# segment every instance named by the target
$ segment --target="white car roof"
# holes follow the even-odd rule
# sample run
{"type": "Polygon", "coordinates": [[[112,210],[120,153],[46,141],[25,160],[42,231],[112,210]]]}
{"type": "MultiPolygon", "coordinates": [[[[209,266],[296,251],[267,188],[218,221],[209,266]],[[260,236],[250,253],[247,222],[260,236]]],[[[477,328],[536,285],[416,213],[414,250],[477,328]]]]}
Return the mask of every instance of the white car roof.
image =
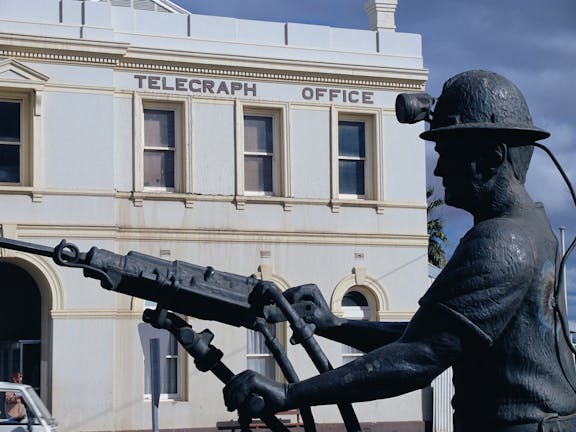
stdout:
{"type": "Polygon", "coordinates": [[[22,390],[31,386],[24,384],[19,384],[8,382],[1,382],[0,380],[0,389],[5,390],[22,390]]]}

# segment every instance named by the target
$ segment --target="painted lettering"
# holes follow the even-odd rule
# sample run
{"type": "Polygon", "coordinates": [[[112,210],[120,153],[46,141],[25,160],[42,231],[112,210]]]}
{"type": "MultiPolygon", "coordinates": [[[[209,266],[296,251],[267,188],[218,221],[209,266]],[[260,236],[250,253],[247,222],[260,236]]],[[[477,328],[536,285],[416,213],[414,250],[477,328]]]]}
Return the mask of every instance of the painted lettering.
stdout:
{"type": "Polygon", "coordinates": [[[201,84],[202,86],[202,82],[199,80],[197,79],[193,79],[189,81],[189,88],[191,92],[200,92],[202,91],[201,84]],[[195,86],[196,84],[196,88],[195,86]]]}
{"type": "Polygon", "coordinates": [[[256,90],[256,83],[250,84],[246,84],[245,82],[244,87],[244,96],[248,96],[250,92],[254,97],[257,95],[256,90]]]}
{"type": "Polygon", "coordinates": [[[174,87],[168,86],[166,82],[166,77],[162,77],[162,89],[165,90],[174,90],[174,87]]]}
{"type": "Polygon", "coordinates": [[[364,104],[374,104],[374,92],[370,91],[351,90],[347,89],[335,88],[311,87],[303,87],[301,90],[301,98],[308,101],[315,100],[320,102],[339,103],[364,104]]]}
{"type": "Polygon", "coordinates": [[[359,101],[359,92],[354,90],[348,92],[348,100],[352,103],[358,103],[359,101]]]}
{"type": "Polygon", "coordinates": [[[149,76],[148,79],[148,88],[151,89],[160,90],[161,88],[159,83],[160,81],[160,77],[156,76],[149,76]]]}
{"type": "Polygon", "coordinates": [[[228,89],[228,87],[225,81],[221,81],[219,86],[218,87],[217,94],[224,93],[227,95],[231,94],[230,93],[228,89]]]}
{"type": "Polygon", "coordinates": [[[337,89],[329,89],[329,100],[332,101],[338,98],[341,92],[341,90],[337,89]]]}
{"type": "Polygon", "coordinates": [[[214,85],[215,85],[214,81],[210,80],[203,80],[202,83],[202,92],[205,93],[207,92],[213,94],[214,92],[214,85]]]}
{"type": "Polygon", "coordinates": [[[231,95],[242,94],[245,96],[257,96],[257,83],[247,83],[236,81],[216,80],[166,76],[159,76],[135,74],[132,76],[136,81],[137,88],[141,89],[160,90],[170,92],[184,92],[189,91],[193,93],[204,93],[220,95],[231,95]]]}
{"type": "Polygon", "coordinates": [[[362,92],[362,103],[367,104],[372,104],[374,103],[373,98],[374,93],[372,92],[362,92]]]}
{"type": "Polygon", "coordinates": [[[175,86],[177,91],[186,91],[187,89],[186,87],[187,79],[183,78],[176,78],[175,81],[175,86]]]}
{"type": "Polygon", "coordinates": [[[236,92],[241,90],[245,87],[244,86],[242,83],[238,82],[232,82],[230,86],[231,88],[231,94],[235,96],[236,92]]]}
{"type": "Polygon", "coordinates": [[[309,87],[306,87],[302,89],[302,97],[306,100],[311,100],[314,96],[314,91],[313,89],[309,87]]]}
{"type": "Polygon", "coordinates": [[[144,75],[134,75],[134,78],[138,80],[138,88],[140,88],[140,90],[143,86],[143,82],[147,77],[144,75]]]}

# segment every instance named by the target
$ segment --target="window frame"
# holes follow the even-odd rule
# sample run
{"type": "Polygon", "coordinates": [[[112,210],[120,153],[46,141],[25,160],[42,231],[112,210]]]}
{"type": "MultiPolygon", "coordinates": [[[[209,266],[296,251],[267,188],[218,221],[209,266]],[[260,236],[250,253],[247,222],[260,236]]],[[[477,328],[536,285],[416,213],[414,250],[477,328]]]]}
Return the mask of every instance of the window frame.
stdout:
{"type": "MultiPolygon", "coordinates": [[[[269,378],[275,380],[280,379],[281,375],[278,366],[274,357],[265,345],[265,339],[262,333],[247,328],[246,358],[246,364],[248,369],[250,369],[250,360],[264,359],[266,361],[271,361],[274,369],[274,376],[272,377],[263,374],[269,378]],[[267,352],[251,352],[250,345],[251,334],[255,338],[259,338],[262,346],[264,346],[267,352]]],[[[280,322],[277,324],[265,324],[275,328],[275,336],[284,347],[285,345],[283,342],[283,327],[280,322]]]]}
{"type": "Polygon", "coordinates": [[[383,149],[381,123],[382,114],[381,110],[354,109],[340,109],[332,106],[331,111],[331,153],[332,165],[331,188],[331,199],[334,212],[339,208],[340,203],[350,203],[358,205],[383,201],[383,149]],[[340,158],[339,143],[339,134],[340,122],[356,122],[364,124],[365,153],[364,158],[364,195],[340,193],[340,170],[339,166],[340,160],[354,160],[349,157],[340,158]]]}
{"type": "MultiPolygon", "coordinates": [[[[287,290],[292,285],[286,280],[280,276],[273,273],[269,264],[260,264],[257,271],[254,275],[257,279],[273,282],[283,292],[287,290]]],[[[250,332],[254,330],[246,329],[246,365],[248,365],[249,358],[260,358],[264,357],[273,359],[275,365],[274,370],[275,375],[274,380],[279,381],[284,381],[285,378],[279,366],[271,353],[249,353],[249,343],[250,332]]],[[[287,348],[287,324],[281,322],[275,324],[275,336],[282,347],[287,348]]],[[[261,339],[263,344],[265,340],[264,337],[260,332],[256,332],[261,339]]]]}
{"type": "Polygon", "coordinates": [[[180,193],[191,193],[192,189],[190,137],[190,98],[176,95],[136,94],[134,101],[134,124],[135,128],[134,133],[135,144],[134,161],[134,190],[137,192],[172,195],[180,193]],[[146,146],[145,138],[145,113],[147,109],[155,110],[170,111],[174,112],[174,187],[168,187],[144,186],[145,173],[144,154],[147,149],[154,151],[167,151],[167,147],[146,146]]]}
{"type": "Polygon", "coordinates": [[[0,102],[16,103],[19,104],[20,130],[20,136],[17,144],[8,141],[4,142],[0,141],[0,145],[18,145],[19,151],[19,159],[18,168],[19,182],[0,182],[0,187],[21,187],[32,186],[33,169],[32,152],[33,140],[32,128],[33,116],[31,102],[32,104],[32,93],[29,91],[15,91],[11,89],[0,89],[0,102]]]}
{"type": "MultiPolygon", "coordinates": [[[[154,329],[159,337],[167,337],[168,351],[165,356],[160,355],[160,362],[164,364],[164,368],[167,368],[166,364],[168,360],[176,358],[176,393],[160,393],[160,401],[180,401],[184,400],[185,376],[186,366],[185,359],[187,354],[184,349],[172,334],[167,331],[154,329]],[[170,353],[170,346],[175,342],[177,349],[176,355],[170,353]]],[[[151,400],[152,396],[151,391],[147,393],[146,384],[146,379],[149,379],[149,370],[146,369],[146,359],[148,356],[148,363],[150,363],[150,343],[146,344],[142,343],[144,351],[142,361],[144,375],[143,377],[144,381],[143,396],[144,400],[151,400]]],[[[145,300],[142,303],[143,308],[156,308],[156,303],[145,300]]]]}
{"type": "Polygon", "coordinates": [[[276,191],[278,190],[278,143],[278,115],[275,113],[258,114],[245,111],[243,116],[244,132],[244,150],[243,154],[244,166],[244,190],[247,195],[266,196],[274,196],[276,191]],[[257,151],[247,150],[246,135],[246,122],[248,117],[252,118],[269,119],[271,123],[271,145],[272,149],[270,153],[266,150],[262,151],[257,151]],[[272,190],[255,190],[247,189],[246,182],[247,177],[246,170],[246,159],[250,157],[266,160],[266,158],[271,158],[271,177],[272,190]]]}
{"type": "MultiPolygon", "coordinates": [[[[342,302],[344,301],[344,297],[351,292],[355,292],[363,296],[369,306],[345,306],[341,304],[342,317],[351,320],[373,320],[375,315],[375,307],[372,295],[367,293],[366,287],[357,285],[351,287],[342,298],[342,302]]],[[[362,351],[344,344],[341,344],[341,351],[342,365],[346,364],[364,355],[362,351]]]]}
{"type": "MultiPolygon", "coordinates": [[[[288,108],[286,104],[266,104],[244,103],[236,100],[236,164],[237,168],[236,177],[236,196],[253,199],[266,199],[272,197],[286,197],[290,196],[289,185],[289,163],[287,127],[287,116],[288,108]],[[272,119],[272,192],[246,190],[245,181],[245,158],[248,152],[249,157],[252,153],[245,151],[245,120],[246,116],[261,117],[267,117],[272,119]]],[[[254,152],[255,156],[261,152],[254,152]]]]}

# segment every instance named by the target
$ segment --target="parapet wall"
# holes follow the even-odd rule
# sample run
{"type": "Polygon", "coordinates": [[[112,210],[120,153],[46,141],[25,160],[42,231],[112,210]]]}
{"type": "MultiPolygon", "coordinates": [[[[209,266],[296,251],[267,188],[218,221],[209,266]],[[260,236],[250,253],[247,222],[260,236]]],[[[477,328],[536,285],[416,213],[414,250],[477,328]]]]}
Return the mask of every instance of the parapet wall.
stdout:
{"type": "Polygon", "coordinates": [[[226,55],[252,56],[320,62],[422,69],[422,59],[420,35],[395,32],[349,29],[315,25],[247,20],[231,18],[198,15],[187,13],[137,10],[130,7],[114,6],[107,2],[68,0],[0,0],[0,32],[6,34],[24,34],[57,38],[78,39],[106,42],[128,43],[132,46],[203,53],[216,52],[226,55]]]}

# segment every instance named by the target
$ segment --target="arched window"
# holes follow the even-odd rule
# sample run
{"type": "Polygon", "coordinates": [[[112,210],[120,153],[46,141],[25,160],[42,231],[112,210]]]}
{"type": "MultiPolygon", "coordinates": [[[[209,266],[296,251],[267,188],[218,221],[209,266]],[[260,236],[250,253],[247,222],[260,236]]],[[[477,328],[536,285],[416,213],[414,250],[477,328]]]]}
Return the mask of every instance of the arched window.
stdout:
{"type": "MultiPolygon", "coordinates": [[[[247,367],[271,379],[276,379],[276,364],[272,355],[265,344],[265,339],[261,333],[252,330],[248,330],[247,339],[247,367]]],[[[267,324],[267,326],[272,335],[276,337],[279,324],[267,324]]]]}
{"type": "MultiPolygon", "coordinates": [[[[274,357],[265,345],[265,338],[261,333],[251,330],[247,330],[247,348],[246,353],[248,369],[254,370],[271,379],[276,380],[281,378],[278,375],[278,369],[274,357]]],[[[277,275],[273,274],[269,265],[263,264],[259,266],[259,271],[254,275],[260,279],[274,282],[283,292],[290,286],[287,281],[277,275]]],[[[283,346],[285,342],[285,325],[281,323],[276,324],[267,324],[268,329],[272,335],[278,339],[283,346]]]]}
{"type": "MultiPolygon", "coordinates": [[[[354,286],[342,297],[341,308],[343,314],[343,318],[357,320],[371,320],[373,313],[369,298],[366,294],[360,291],[364,288],[358,286],[354,286]]],[[[346,345],[342,345],[342,363],[345,364],[363,355],[362,351],[346,345]]]]}

